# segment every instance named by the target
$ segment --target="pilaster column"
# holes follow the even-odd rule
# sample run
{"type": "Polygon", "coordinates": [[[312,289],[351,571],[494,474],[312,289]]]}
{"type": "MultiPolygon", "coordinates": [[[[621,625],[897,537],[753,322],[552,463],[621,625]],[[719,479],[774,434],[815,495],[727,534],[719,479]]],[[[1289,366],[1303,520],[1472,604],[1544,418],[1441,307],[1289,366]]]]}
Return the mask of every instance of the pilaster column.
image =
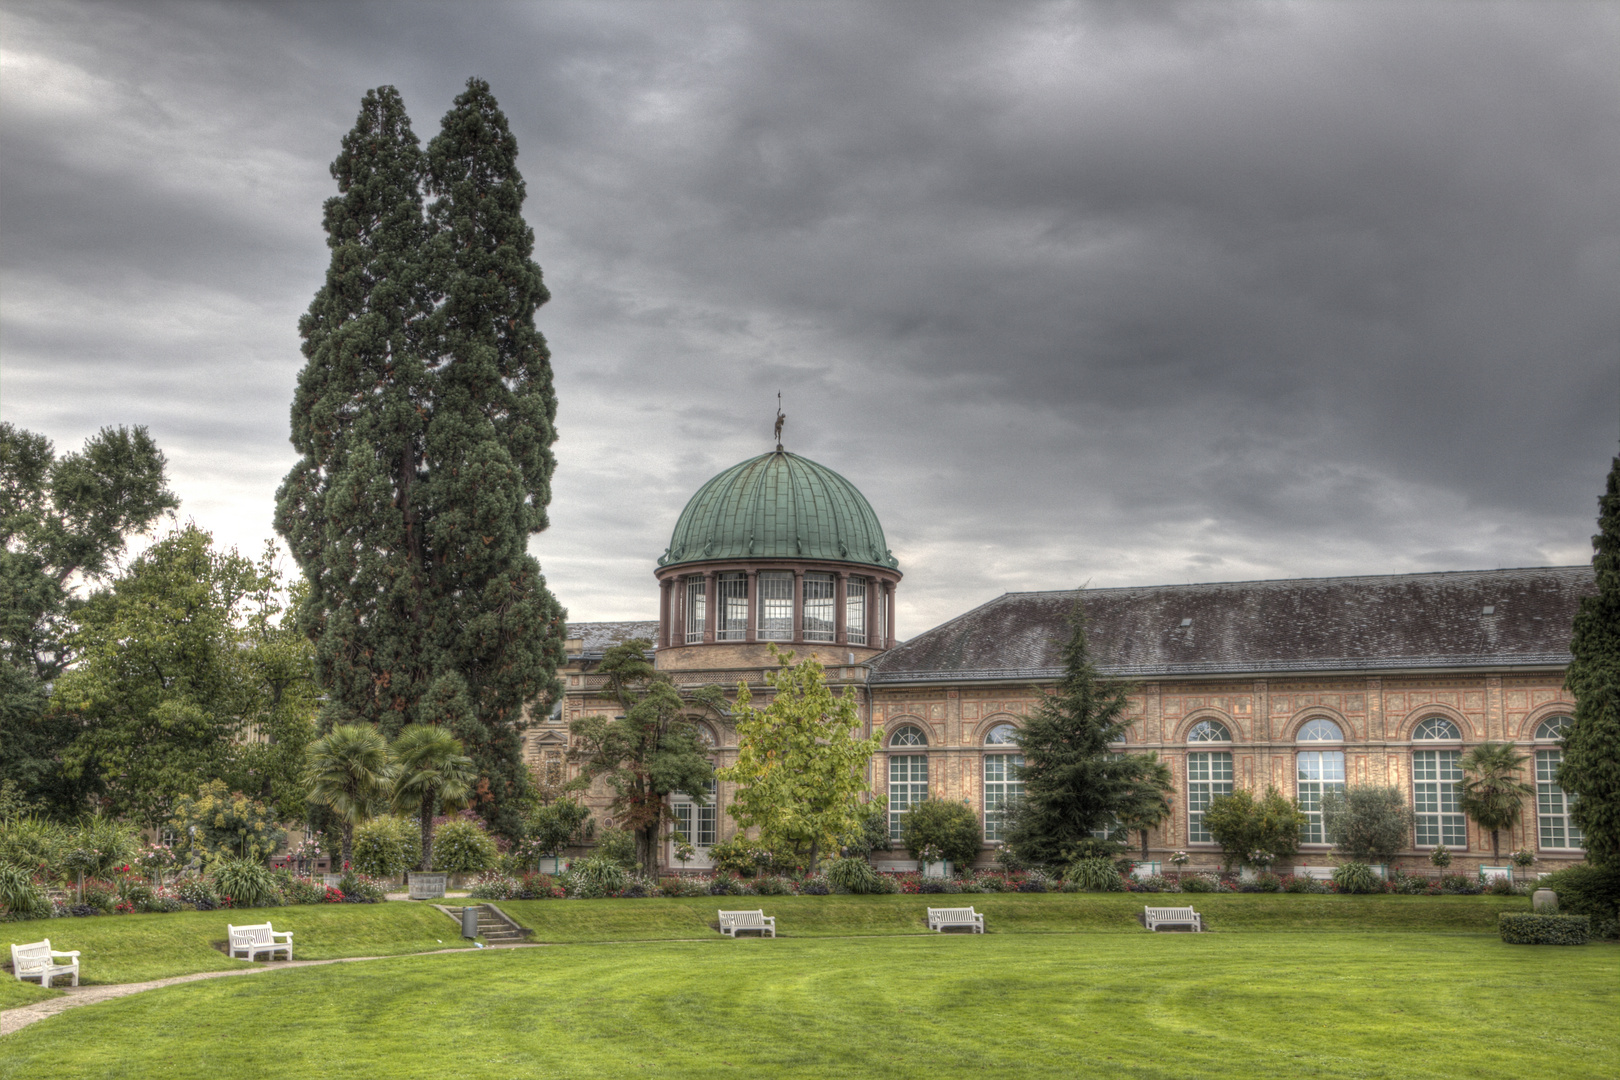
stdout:
{"type": "Polygon", "coordinates": [[[673,611],[671,636],[673,645],[685,645],[685,629],[686,611],[685,580],[683,576],[677,575],[672,579],[673,591],[673,611]]]}
{"type": "Polygon", "coordinates": [[[660,605],[659,644],[666,647],[673,644],[671,637],[672,632],[671,621],[671,581],[667,578],[660,582],[660,605]]]}
{"type": "Polygon", "coordinates": [[[705,643],[714,643],[717,639],[716,631],[718,622],[718,592],[717,588],[718,578],[717,572],[711,570],[704,574],[705,590],[705,600],[704,607],[705,619],[703,639],[705,643]]]}
{"type": "Polygon", "coordinates": [[[835,643],[841,647],[847,645],[847,597],[846,593],[849,575],[843,571],[838,571],[834,573],[835,595],[835,643]]]}
{"type": "Polygon", "coordinates": [[[793,606],[792,617],[792,640],[796,643],[803,641],[804,580],[804,572],[801,568],[793,570],[794,578],[793,606]]]}
{"type": "Polygon", "coordinates": [[[747,609],[747,625],[745,633],[745,641],[751,643],[757,642],[758,604],[758,571],[751,569],[746,571],[747,609]]]}
{"type": "Polygon", "coordinates": [[[886,602],[885,606],[887,619],[887,623],[885,635],[885,648],[892,647],[895,637],[896,614],[895,609],[895,590],[894,583],[888,581],[885,585],[886,595],[886,602]]]}

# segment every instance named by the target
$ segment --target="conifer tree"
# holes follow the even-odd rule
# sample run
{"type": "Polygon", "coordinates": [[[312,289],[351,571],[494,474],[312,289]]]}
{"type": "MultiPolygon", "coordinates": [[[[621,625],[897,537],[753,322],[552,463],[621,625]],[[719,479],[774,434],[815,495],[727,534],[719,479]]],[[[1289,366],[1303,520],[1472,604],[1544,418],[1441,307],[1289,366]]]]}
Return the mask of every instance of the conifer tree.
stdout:
{"type": "Polygon", "coordinates": [[[1620,866],[1620,459],[1613,459],[1605,494],[1600,497],[1599,533],[1593,537],[1597,594],[1584,598],[1574,621],[1571,649],[1573,658],[1565,682],[1577,701],[1573,722],[1564,735],[1564,755],[1557,782],[1573,799],[1571,814],[1584,833],[1589,862],[1604,866],[1620,866]]]}
{"type": "Polygon", "coordinates": [[[461,740],[477,771],[472,805],[502,833],[519,831],[519,798],[527,788],[518,735],[524,704],[556,694],[564,615],[526,550],[528,536],[545,528],[556,431],[549,356],[532,319],[547,296],[520,211],[525,187],[515,167],[516,144],[486,84],[472,79],[424,156],[394,88],[370,91],[332,169],[341,193],[325,205],[331,259],[326,281],[301,324],[306,364],[293,407],[293,443],[303,456],[282,485],[276,519],[311,583],[308,628],[317,645],[318,675],[330,698],[323,725],[366,720],[391,736],[413,722],[443,726],[461,740]],[[424,190],[436,196],[430,213],[424,213],[424,190]]]}
{"type": "Polygon", "coordinates": [[[1069,862],[1096,829],[1111,826],[1130,800],[1135,767],[1110,750],[1109,744],[1124,738],[1127,700],[1125,686],[1103,679],[1090,661],[1082,612],[1078,605],[1070,619],[1071,633],[1063,648],[1065,673],[1052,692],[1043,692],[1038,707],[1017,735],[1024,760],[1020,773],[1024,786],[1022,802],[1013,815],[1007,842],[1019,859],[1029,863],[1052,864],[1069,862]]]}

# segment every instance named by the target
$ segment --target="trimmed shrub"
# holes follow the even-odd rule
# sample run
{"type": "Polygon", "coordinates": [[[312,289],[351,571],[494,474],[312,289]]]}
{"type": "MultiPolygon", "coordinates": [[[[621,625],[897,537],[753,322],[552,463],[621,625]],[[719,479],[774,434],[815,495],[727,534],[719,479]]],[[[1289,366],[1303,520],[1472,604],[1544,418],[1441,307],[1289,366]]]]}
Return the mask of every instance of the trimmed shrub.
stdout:
{"type": "Polygon", "coordinates": [[[1586,864],[1579,864],[1555,872],[1540,880],[1537,886],[1552,889],[1557,893],[1560,913],[1590,916],[1600,939],[1616,935],[1604,932],[1608,925],[1620,920],[1620,868],[1601,868],[1586,864]]]}
{"type": "Polygon", "coordinates": [[[214,888],[223,897],[229,897],[233,907],[262,907],[279,906],[282,902],[273,873],[263,865],[251,860],[229,858],[218,861],[213,874],[214,888]]]}
{"type": "Polygon", "coordinates": [[[1585,915],[1550,915],[1527,913],[1502,913],[1499,917],[1499,929],[1502,942],[1510,944],[1548,945],[1586,945],[1590,935],[1590,918],[1585,915]]]}
{"type": "Polygon", "coordinates": [[[898,887],[885,889],[883,879],[864,858],[840,858],[827,861],[824,865],[824,875],[830,887],[838,893],[855,894],[875,894],[894,891],[898,887]]]}
{"type": "Polygon", "coordinates": [[[379,877],[395,877],[418,864],[420,859],[420,830],[400,817],[384,816],[370,819],[354,828],[352,867],[359,873],[379,877]]]}
{"type": "Polygon", "coordinates": [[[1101,892],[1116,892],[1125,891],[1125,884],[1118,870],[1112,861],[1106,858],[1079,859],[1070,865],[1065,875],[1065,881],[1077,885],[1082,891],[1101,892]]]}
{"type": "Polygon", "coordinates": [[[1335,867],[1332,874],[1332,879],[1339,892],[1353,894],[1369,894],[1383,892],[1383,884],[1379,877],[1368,865],[1358,862],[1348,862],[1335,867]]]}
{"type": "Polygon", "coordinates": [[[1210,893],[1220,891],[1219,881],[1209,875],[1200,873],[1184,876],[1180,882],[1182,891],[1186,893],[1210,893]]]}
{"type": "Polygon", "coordinates": [[[970,866],[978,856],[981,844],[981,830],[977,815],[971,808],[958,801],[928,798],[912,804],[900,817],[902,841],[911,856],[921,860],[933,856],[962,867],[970,866]]]}
{"type": "Polygon", "coordinates": [[[495,867],[498,857],[497,847],[493,839],[485,832],[481,822],[462,818],[449,821],[438,828],[433,839],[433,866],[436,871],[466,874],[482,873],[495,867]]]}

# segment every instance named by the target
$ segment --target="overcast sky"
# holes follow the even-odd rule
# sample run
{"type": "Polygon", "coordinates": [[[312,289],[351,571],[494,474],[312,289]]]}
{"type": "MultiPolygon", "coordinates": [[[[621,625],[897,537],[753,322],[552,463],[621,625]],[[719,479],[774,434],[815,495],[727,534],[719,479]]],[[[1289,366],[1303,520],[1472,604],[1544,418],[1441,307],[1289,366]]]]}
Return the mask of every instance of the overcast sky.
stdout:
{"type": "Polygon", "coordinates": [[[104,425],[147,424],[166,453],[185,517],[252,553],[270,536],[274,489],[292,464],[287,411],[301,359],[296,326],[326,270],[320,204],[336,191],[328,169],[368,87],[397,85],[425,143],[469,75],[489,80],[517,135],[537,253],[554,299],[536,318],[553,351],[561,431],[550,528],[530,545],[572,619],[654,618],[654,565],[689,494],[718,470],[770,448],[777,391],[785,396],[787,446],[846,475],[871,500],[902,567],[900,632],[908,637],[1007,590],[1584,563],[1603,479],[1620,433],[1620,8],[1612,3],[988,3],[99,4],[2,1],[0,26],[0,418],[48,435],[66,452],[104,425]]]}

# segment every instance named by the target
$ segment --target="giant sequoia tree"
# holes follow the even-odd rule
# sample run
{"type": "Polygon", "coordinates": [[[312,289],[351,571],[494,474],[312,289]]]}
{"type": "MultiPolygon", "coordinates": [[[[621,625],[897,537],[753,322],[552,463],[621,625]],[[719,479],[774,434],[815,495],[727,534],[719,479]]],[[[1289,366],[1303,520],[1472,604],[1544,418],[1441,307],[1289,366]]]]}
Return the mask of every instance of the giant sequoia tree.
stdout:
{"type": "Polygon", "coordinates": [[[412,722],[444,726],[461,740],[478,773],[473,805],[500,830],[514,833],[525,778],[518,736],[524,703],[556,694],[563,614],[526,549],[528,537],[546,528],[556,408],[547,346],[533,324],[534,310],[548,299],[520,211],[526,189],[515,167],[517,145],[486,83],[473,79],[444,119],[441,132],[422,152],[397,91],[388,86],[369,93],[332,169],[340,191],[324,208],[331,258],[326,280],[300,325],[307,360],[292,408],[292,441],[302,456],[278,493],[277,522],[311,584],[306,628],[316,643],[317,674],[330,699],[322,724],[369,722],[391,736],[412,722]]]}
{"type": "Polygon", "coordinates": [[[1564,735],[1564,755],[1557,781],[1574,798],[1571,814],[1583,830],[1590,863],[1620,867],[1620,459],[1613,459],[1605,494],[1600,497],[1599,533],[1593,537],[1597,593],[1583,600],[1574,622],[1571,650],[1573,657],[1565,682],[1577,701],[1573,722],[1564,735]]]}

